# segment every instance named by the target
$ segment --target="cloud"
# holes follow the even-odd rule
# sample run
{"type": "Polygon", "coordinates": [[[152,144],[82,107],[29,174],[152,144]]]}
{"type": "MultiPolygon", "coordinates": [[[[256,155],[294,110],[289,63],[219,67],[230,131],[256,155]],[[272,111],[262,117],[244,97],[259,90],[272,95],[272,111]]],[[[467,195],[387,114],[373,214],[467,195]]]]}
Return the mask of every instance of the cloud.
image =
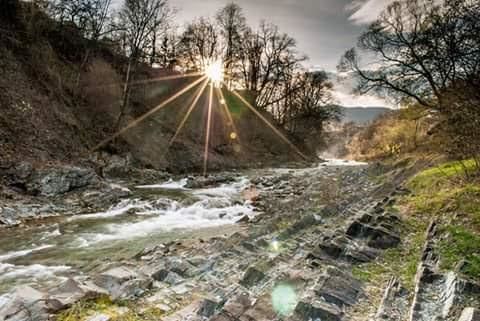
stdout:
{"type": "Polygon", "coordinates": [[[394,0],[354,0],[345,8],[352,13],[348,19],[358,25],[367,24],[373,22],[388,5],[394,2],[394,0]]]}
{"type": "Polygon", "coordinates": [[[342,74],[330,73],[329,78],[333,85],[332,94],[335,103],[344,107],[378,107],[395,108],[392,102],[387,99],[385,99],[374,94],[365,94],[359,95],[355,94],[353,89],[356,85],[357,81],[352,73],[344,73],[342,74]]]}

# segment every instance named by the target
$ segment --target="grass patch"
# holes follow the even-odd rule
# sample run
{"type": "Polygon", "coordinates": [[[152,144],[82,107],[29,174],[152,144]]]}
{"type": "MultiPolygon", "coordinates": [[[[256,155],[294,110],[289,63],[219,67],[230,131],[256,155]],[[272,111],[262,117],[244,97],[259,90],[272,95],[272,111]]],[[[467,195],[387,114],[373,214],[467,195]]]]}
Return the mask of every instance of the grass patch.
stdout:
{"type": "Polygon", "coordinates": [[[440,242],[441,264],[443,269],[451,270],[455,268],[457,264],[463,260],[467,261],[460,271],[473,278],[480,278],[480,236],[473,233],[462,227],[456,226],[451,226],[445,229],[448,233],[448,238],[440,242]]]}
{"type": "Polygon", "coordinates": [[[166,314],[161,309],[155,308],[149,308],[143,309],[133,303],[129,304],[123,304],[121,303],[117,304],[113,302],[107,297],[102,297],[95,300],[82,301],[75,304],[70,308],[57,315],[56,321],[84,321],[98,314],[103,314],[109,316],[111,321],[156,321],[166,314]]]}
{"type": "Polygon", "coordinates": [[[476,279],[480,279],[480,183],[466,180],[465,171],[473,171],[476,165],[473,160],[459,162],[451,162],[423,171],[410,180],[408,186],[412,191],[412,195],[404,198],[403,202],[410,208],[411,214],[426,222],[436,218],[444,238],[437,244],[437,249],[440,255],[441,268],[445,270],[453,270],[460,262],[466,261],[461,271],[467,276],[476,279]]]}

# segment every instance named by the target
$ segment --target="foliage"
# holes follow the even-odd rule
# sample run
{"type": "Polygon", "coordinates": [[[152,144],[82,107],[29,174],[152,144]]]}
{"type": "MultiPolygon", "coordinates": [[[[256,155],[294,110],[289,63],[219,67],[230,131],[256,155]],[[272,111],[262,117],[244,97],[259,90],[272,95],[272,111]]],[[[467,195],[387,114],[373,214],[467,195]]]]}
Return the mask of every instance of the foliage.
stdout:
{"type": "Polygon", "coordinates": [[[480,146],[480,113],[478,108],[480,101],[478,90],[480,83],[480,18],[480,5],[478,1],[466,0],[406,0],[393,2],[378,18],[359,39],[358,47],[347,51],[338,67],[342,70],[352,70],[360,77],[360,83],[357,89],[361,92],[375,91],[397,97],[404,103],[410,104],[415,103],[423,107],[427,112],[436,111],[438,120],[436,131],[443,138],[445,151],[455,158],[475,158],[479,164],[480,146]],[[372,63],[379,68],[367,69],[362,67],[358,49],[377,58],[372,63]]]}
{"type": "Polygon", "coordinates": [[[398,157],[405,154],[414,152],[430,150],[431,151],[435,149],[434,138],[428,135],[429,128],[434,119],[420,116],[416,106],[410,106],[410,107],[396,111],[391,112],[381,116],[356,134],[348,146],[351,158],[368,160],[377,159],[381,159],[389,157],[398,157]]]}

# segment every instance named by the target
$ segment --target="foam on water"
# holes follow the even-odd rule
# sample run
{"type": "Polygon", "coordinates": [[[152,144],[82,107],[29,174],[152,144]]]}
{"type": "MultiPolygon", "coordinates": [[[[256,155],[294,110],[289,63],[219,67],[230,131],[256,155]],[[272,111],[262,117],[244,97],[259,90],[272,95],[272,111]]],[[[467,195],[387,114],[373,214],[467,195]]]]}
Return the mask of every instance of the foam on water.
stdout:
{"type": "Polygon", "coordinates": [[[34,252],[41,251],[41,250],[53,247],[53,245],[43,245],[31,249],[27,249],[18,251],[9,252],[5,254],[0,255],[0,262],[4,262],[13,259],[21,257],[26,256],[34,252]]]}
{"type": "Polygon", "coordinates": [[[248,179],[242,177],[240,180],[229,184],[224,184],[217,187],[194,190],[190,192],[200,200],[190,205],[185,205],[176,201],[168,200],[159,200],[160,204],[152,203],[148,206],[143,207],[146,210],[135,213],[141,216],[152,216],[144,220],[137,222],[116,223],[105,225],[106,232],[100,233],[86,233],[82,235],[77,239],[77,243],[84,247],[90,244],[105,241],[130,239],[147,236],[157,232],[170,231],[177,229],[199,229],[225,225],[234,223],[245,215],[252,216],[254,213],[254,209],[250,202],[241,200],[240,194],[249,184],[248,179]]]}
{"type": "Polygon", "coordinates": [[[186,189],[185,187],[187,184],[188,180],[189,179],[185,178],[180,180],[175,181],[171,179],[170,180],[166,182],[161,184],[149,185],[136,186],[135,188],[140,189],[173,189],[173,190],[177,189],[181,190],[186,189]]]}
{"type": "Polygon", "coordinates": [[[104,241],[128,239],[147,236],[158,231],[169,231],[177,229],[198,229],[232,224],[245,215],[253,215],[253,208],[247,203],[216,207],[209,204],[209,200],[202,200],[189,206],[181,207],[173,204],[171,208],[164,210],[150,211],[148,215],[154,215],[156,216],[136,223],[114,224],[107,225],[108,234],[92,234],[83,236],[83,238],[93,243],[104,241]]]}
{"type": "Polygon", "coordinates": [[[361,166],[368,165],[368,163],[355,161],[353,160],[346,160],[342,159],[328,158],[330,159],[325,159],[326,162],[319,165],[330,166],[361,166]]]}
{"type": "Polygon", "coordinates": [[[124,200],[115,206],[114,206],[109,210],[105,212],[102,212],[82,215],[78,215],[70,218],[69,220],[91,219],[106,218],[110,218],[118,216],[123,215],[132,209],[142,209],[146,210],[150,207],[150,203],[146,201],[142,201],[135,199],[133,200],[124,200]]]}
{"type": "Polygon", "coordinates": [[[56,274],[57,273],[65,272],[71,269],[67,266],[47,266],[39,264],[35,264],[27,266],[0,263],[0,281],[9,280],[29,279],[38,280],[57,277],[56,274]]]}

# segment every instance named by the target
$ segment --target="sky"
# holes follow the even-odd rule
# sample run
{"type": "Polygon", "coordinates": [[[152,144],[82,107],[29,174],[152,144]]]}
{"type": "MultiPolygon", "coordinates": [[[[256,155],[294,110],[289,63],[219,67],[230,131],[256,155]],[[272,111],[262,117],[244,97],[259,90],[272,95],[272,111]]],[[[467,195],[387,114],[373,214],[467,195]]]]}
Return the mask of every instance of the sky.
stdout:
{"type": "MultiPolygon", "coordinates": [[[[285,32],[297,39],[299,50],[310,58],[308,65],[322,68],[328,71],[334,71],[342,54],[347,50],[355,45],[357,39],[368,23],[372,21],[391,0],[236,0],[235,2],[242,7],[250,25],[255,26],[262,20],[276,24],[285,32]]],[[[170,0],[170,4],[178,10],[175,21],[179,27],[190,21],[201,16],[213,16],[218,9],[231,2],[231,0],[170,0]]]]}
{"type": "MultiPolygon", "coordinates": [[[[263,20],[279,25],[280,30],[287,33],[298,41],[298,48],[300,52],[307,55],[310,59],[306,63],[306,67],[334,72],[342,54],[355,45],[358,37],[365,29],[392,0],[235,0],[243,9],[249,25],[256,26],[263,20]]],[[[175,19],[176,24],[180,26],[200,16],[213,17],[217,11],[233,0],[169,0],[170,4],[178,10],[175,19]]],[[[381,106],[392,107],[389,103],[378,97],[367,95],[361,97],[355,96],[351,93],[347,86],[338,84],[334,95],[340,104],[349,107],[358,106],[362,107],[373,106],[381,106]]]]}

